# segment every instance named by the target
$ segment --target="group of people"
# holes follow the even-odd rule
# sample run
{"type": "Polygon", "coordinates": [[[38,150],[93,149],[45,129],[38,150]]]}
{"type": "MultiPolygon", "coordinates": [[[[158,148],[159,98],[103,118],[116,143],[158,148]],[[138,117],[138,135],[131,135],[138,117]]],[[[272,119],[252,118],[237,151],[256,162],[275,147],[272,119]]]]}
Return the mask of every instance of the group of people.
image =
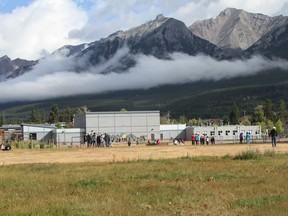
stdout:
{"type": "MultiPolygon", "coordinates": [[[[84,135],[84,142],[87,147],[112,147],[112,144],[110,136],[106,133],[103,133],[96,135],[95,131],[94,133],[89,133],[84,135]]],[[[209,140],[209,138],[206,133],[202,135],[196,134],[192,134],[191,139],[192,141],[192,145],[209,145],[209,143],[214,144],[215,144],[215,138],[212,136],[209,140]]],[[[276,130],[276,127],[273,127],[269,134],[268,134],[272,141],[272,147],[276,147],[276,141],[278,134],[276,130]]],[[[247,144],[250,144],[251,139],[251,135],[248,131],[245,135],[241,132],[239,138],[241,145],[245,139],[247,144]]],[[[184,139],[173,139],[173,143],[176,145],[179,144],[183,144],[184,146],[185,142],[184,139]]],[[[152,144],[158,145],[160,144],[160,140],[155,140],[152,144]]],[[[131,141],[130,137],[127,141],[128,142],[128,146],[131,146],[131,141]]],[[[138,138],[136,142],[138,146],[139,141],[138,138]]],[[[148,139],[148,144],[150,144],[150,142],[148,139]]],[[[9,150],[11,149],[6,149],[9,150]]]]}
{"type": "Polygon", "coordinates": [[[209,140],[209,136],[208,138],[207,134],[204,134],[200,136],[199,134],[193,134],[191,135],[192,145],[200,145],[198,144],[203,145],[209,145],[209,143],[214,144],[215,144],[215,138],[212,136],[209,140]]]}
{"type": "Polygon", "coordinates": [[[112,147],[112,144],[110,136],[106,133],[103,133],[96,135],[95,131],[94,133],[89,133],[84,135],[84,144],[88,147],[112,147]]]}
{"type": "MultiPolygon", "coordinates": [[[[268,133],[270,134],[268,134],[271,139],[272,143],[272,147],[276,147],[276,141],[278,134],[276,130],[276,127],[273,127],[271,131],[268,133]]],[[[239,140],[240,140],[240,144],[242,144],[245,139],[246,141],[247,142],[245,143],[250,144],[251,138],[251,136],[249,132],[246,132],[245,136],[245,138],[243,133],[240,133],[239,140]]]]}
{"type": "Polygon", "coordinates": [[[246,134],[244,138],[244,134],[241,132],[239,137],[240,143],[241,145],[243,142],[245,137],[245,139],[247,144],[250,144],[251,139],[251,135],[248,131],[246,134]]]}

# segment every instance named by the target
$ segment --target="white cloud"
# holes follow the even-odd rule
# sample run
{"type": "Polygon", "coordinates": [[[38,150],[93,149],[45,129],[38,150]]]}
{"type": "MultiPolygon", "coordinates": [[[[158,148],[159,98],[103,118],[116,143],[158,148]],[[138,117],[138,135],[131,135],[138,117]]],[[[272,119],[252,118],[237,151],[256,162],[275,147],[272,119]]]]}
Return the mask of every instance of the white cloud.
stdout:
{"type": "Polygon", "coordinates": [[[177,0],[133,0],[122,2],[124,1],[112,0],[95,0],[94,5],[88,13],[89,20],[83,29],[71,32],[71,38],[78,38],[84,41],[92,41],[109,35],[119,30],[126,30],[132,27],[138,26],[146,22],[155,18],[159,14],[163,14],[164,16],[171,17],[181,20],[189,27],[194,21],[209,18],[214,18],[222,11],[228,7],[243,9],[249,12],[257,13],[261,13],[272,16],[282,14],[287,15],[288,13],[287,8],[288,0],[257,0],[253,1],[247,0],[177,0]]]}
{"type": "Polygon", "coordinates": [[[131,0],[127,1],[109,0],[34,0],[31,4],[25,7],[16,8],[12,13],[0,14],[0,56],[7,55],[13,59],[18,57],[28,59],[37,59],[46,53],[50,53],[63,46],[91,42],[107,36],[119,30],[126,30],[130,28],[135,27],[155,18],[159,14],[169,17],[173,17],[185,22],[186,25],[190,25],[196,20],[215,17],[227,7],[231,7],[243,9],[249,12],[258,12],[272,16],[281,14],[288,15],[288,0],[194,0],[131,0]]]}
{"type": "Polygon", "coordinates": [[[73,30],[82,28],[85,24],[87,20],[86,13],[70,0],[37,0],[28,6],[16,8],[11,14],[0,14],[0,56],[7,55],[12,58],[38,59],[42,55],[40,54],[46,52],[51,53],[65,44],[77,44],[82,41],[76,40],[72,40],[68,38],[68,33],[73,30]]]}
{"type": "Polygon", "coordinates": [[[172,16],[185,22],[188,26],[197,20],[207,19],[211,18],[215,18],[220,12],[229,7],[232,8],[242,9],[248,12],[255,13],[260,13],[271,16],[282,15],[288,15],[287,7],[288,3],[288,0],[253,0],[255,1],[247,0],[195,0],[193,1],[189,1],[181,6],[175,9],[175,11],[171,13],[171,17],[172,16]]]}
{"type": "MultiPolygon", "coordinates": [[[[35,67],[33,71],[11,80],[1,83],[0,88],[1,93],[0,98],[1,102],[34,100],[54,98],[56,97],[95,93],[101,93],[109,91],[125,90],[130,89],[145,89],[168,84],[177,84],[195,82],[202,80],[210,80],[217,81],[217,80],[234,78],[240,76],[249,76],[257,73],[263,70],[279,67],[284,69],[288,69],[288,62],[281,60],[268,60],[261,57],[255,56],[249,60],[245,61],[238,60],[234,61],[218,61],[207,56],[196,56],[194,57],[178,53],[171,55],[172,60],[159,60],[152,56],[148,56],[140,55],[136,57],[137,63],[135,67],[124,73],[118,73],[100,74],[101,70],[103,69],[104,65],[92,68],[85,72],[81,73],[72,72],[75,62],[70,59],[64,59],[59,56],[54,56],[47,59],[43,60],[35,67]]],[[[123,55],[127,54],[127,48],[119,51],[111,61],[116,64],[123,55]]]]}

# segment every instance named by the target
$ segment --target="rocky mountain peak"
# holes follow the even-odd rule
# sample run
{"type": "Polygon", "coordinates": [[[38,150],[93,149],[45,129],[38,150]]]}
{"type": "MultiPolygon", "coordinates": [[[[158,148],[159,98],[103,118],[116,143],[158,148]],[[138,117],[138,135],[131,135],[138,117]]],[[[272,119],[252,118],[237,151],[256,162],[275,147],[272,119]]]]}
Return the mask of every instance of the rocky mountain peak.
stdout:
{"type": "Polygon", "coordinates": [[[207,40],[221,48],[225,50],[230,54],[237,53],[247,49],[273,28],[277,25],[280,25],[287,20],[287,17],[280,16],[276,17],[270,17],[262,14],[256,13],[250,13],[240,9],[228,8],[223,11],[215,18],[199,21],[192,24],[189,28],[192,32],[194,34],[202,38],[207,40]]]}
{"type": "Polygon", "coordinates": [[[6,55],[5,55],[1,57],[0,60],[0,61],[9,60],[10,62],[11,59],[6,55]]]}
{"type": "Polygon", "coordinates": [[[129,29],[130,30],[124,31],[118,31],[113,34],[112,34],[107,38],[105,38],[111,41],[118,37],[119,38],[123,40],[124,39],[141,37],[143,35],[152,31],[160,26],[168,20],[170,19],[165,17],[161,14],[159,15],[157,15],[156,19],[148,22],[137,27],[129,29]]]}

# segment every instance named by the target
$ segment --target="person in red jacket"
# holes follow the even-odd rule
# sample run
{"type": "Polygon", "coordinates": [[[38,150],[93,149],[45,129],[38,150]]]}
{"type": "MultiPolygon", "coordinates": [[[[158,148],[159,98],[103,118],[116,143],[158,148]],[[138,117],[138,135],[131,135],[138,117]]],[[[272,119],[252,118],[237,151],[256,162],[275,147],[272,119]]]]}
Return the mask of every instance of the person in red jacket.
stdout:
{"type": "Polygon", "coordinates": [[[195,145],[195,134],[193,133],[191,137],[192,143],[192,145],[195,145]]]}

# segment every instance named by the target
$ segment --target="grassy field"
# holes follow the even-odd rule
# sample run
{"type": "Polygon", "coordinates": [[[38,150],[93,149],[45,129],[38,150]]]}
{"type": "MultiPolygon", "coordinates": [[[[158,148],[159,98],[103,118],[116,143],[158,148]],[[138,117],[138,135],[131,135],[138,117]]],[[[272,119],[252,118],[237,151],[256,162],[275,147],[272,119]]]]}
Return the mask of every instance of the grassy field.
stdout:
{"type": "Polygon", "coordinates": [[[171,159],[153,160],[155,159],[102,163],[92,162],[60,164],[56,163],[50,164],[32,164],[2,165],[0,169],[0,193],[1,201],[0,205],[1,215],[287,215],[288,209],[288,154],[277,154],[273,151],[259,152],[255,150],[248,150],[232,156],[228,154],[220,157],[207,156],[193,157],[187,156],[171,159]]]}

